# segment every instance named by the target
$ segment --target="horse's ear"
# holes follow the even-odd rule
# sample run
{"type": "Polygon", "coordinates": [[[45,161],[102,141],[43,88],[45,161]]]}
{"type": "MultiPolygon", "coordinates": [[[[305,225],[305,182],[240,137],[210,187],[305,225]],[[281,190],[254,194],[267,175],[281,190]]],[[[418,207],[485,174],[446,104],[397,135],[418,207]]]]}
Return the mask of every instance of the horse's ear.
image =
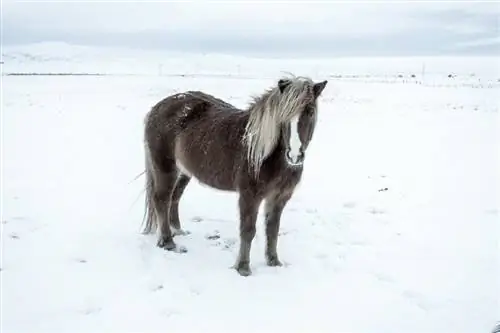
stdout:
{"type": "Polygon", "coordinates": [[[326,86],[328,82],[326,79],[325,81],[324,81],[317,83],[314,84],[313,89],[315,98],[317,98],[322,92],[326,86]]]}
{"type": "Polygon", "coordinates": [[[283,93],[286,88],[287,87],[291,84],[291,80],[281,79],[278,82],[278,86],[281,93],[283,93]]]}

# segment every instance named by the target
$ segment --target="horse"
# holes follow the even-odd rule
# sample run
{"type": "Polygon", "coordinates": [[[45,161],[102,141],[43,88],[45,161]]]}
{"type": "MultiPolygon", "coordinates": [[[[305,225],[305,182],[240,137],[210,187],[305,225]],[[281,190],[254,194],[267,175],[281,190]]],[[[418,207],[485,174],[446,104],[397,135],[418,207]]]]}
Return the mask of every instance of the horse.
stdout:
{"type": "Polygon", "coordinates": [[[179,253],[187,252],[186,248],[175,243],[174,236],[188,234],[181,228],[178,209],[179,202],[186,187],[192,178],[204,185],[218,190],[236,192],[238,196],[239,214],[239,252],[233,268],[242,276],[252,275],[250,267],[250,248],[256,232],[256,222],[260,205],[265,200],[266,248],[265,255],[268,266],[282,266],[277,253],[277,242],[282,212],[293,194],[302,176],[307,148],[313,136],[317,119],[317,101],[329,81],[314,82],[310,77],[291,76],[283,77],[259,96],[254,96],[246,109],[240,109],[210,94],[200,91],[188,91],[171,95],[158,102],[149,110],[144,119],[144,139],[146,191],[143,235],[159,228],[158,247],[179,253]]]}

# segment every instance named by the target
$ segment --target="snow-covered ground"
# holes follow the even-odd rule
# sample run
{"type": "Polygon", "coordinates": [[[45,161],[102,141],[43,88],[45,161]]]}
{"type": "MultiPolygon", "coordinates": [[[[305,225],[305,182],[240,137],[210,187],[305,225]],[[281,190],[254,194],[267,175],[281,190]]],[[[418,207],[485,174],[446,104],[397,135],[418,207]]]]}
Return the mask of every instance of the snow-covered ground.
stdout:
{"type": "MultiPolygon", "coordinates": [[[[2,332],[192,332],[196,331],[369,332],[489,332],[500,317],[499,220],[498,191],[500,187],[498,151],[498,67],[488,71],[490,86],[450,84],[445,74],[441,86],[415,82],[332,78],[318,70],[323,63],[303,61],[301,67],[286,69],[299,74],[314,74],[315,80],[330,80],[319,105],[319,123],[307,157],[303,181],[284,212],[278,250],[285,267],[273,268],[265,266],[262,215],[252,250],[252,277],[243,278],[230,268],[235,261],[238,245],[237,194],[220,192],[191,181],[180,203],[181,222],[191,235],[178,237],[176,242],[189,248],[186,254],[168,253],[156,247],[155,237],[139,234],[143,215],[143,177],[131,182],[143,169],[142,127],[144,115],[152,105],[169,94],[188,89],[202,89],[244,108],[250,97],[276,82],[274,62],[260,59],[262,79],[256,71],[250,78],[232,67],[226,72],[237,77],[181,77],[146,75],[124,76],[3,76],[2,125],[2,262],[1,266],[2,332]]],[[[209,56],[205,63],[182,62],[184,67],[225,69],[225,61],[209,56]]],[[[252,68],[255,63],[234,57],[235,68],[252,68]]],[[[49,73],[39,60],[25,64],[49,73]]],[[[485,63],[471,62],[470,71],[479,68],[485,70],[485,63]]],[[[371,60],[390,68],[391,60],[371,60]]],[[[5,58],[4,72],[9,71],[9,58],[5,58]]]]}

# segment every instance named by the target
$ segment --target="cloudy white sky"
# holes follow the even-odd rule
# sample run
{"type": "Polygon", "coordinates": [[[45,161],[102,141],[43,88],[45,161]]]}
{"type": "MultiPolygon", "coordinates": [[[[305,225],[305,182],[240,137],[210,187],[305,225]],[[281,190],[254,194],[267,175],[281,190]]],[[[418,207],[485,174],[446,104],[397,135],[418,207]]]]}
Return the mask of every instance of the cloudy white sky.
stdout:
{"type": "Polygon", "coordinates": [[[291,1],[255,1],[209,2],[205,0],[185,2],[107,1],[27,1],[3,0],[3,44],[7,45],[46,41],[59,41],[88,45],[111,45],[184,51],[271,55],[337,55],[360,56],[387,55],[496,54],[500,52],[499,22],[500,3],[458,2],[439,2],[365,1],[361,2],[291,1]]]}

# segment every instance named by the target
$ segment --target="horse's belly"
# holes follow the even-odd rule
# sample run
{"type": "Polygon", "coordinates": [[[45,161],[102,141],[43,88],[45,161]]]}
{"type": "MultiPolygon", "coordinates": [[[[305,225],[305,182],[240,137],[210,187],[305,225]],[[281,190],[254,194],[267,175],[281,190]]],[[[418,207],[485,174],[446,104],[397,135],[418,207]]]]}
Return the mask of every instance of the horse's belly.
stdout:
{"type": "Polygon", "coordinates": [[[190,177],[196,178],[200,183],[213,188],[226,191],[236,191],[235,178],[233,165],[228,165],[228,163],[223,163],[220,158],[216,158],[210,154],[206,154],[196,148],[191,148],[189,151],[182,149],[182,142],[179,142],[176,146],[176,165],[180,172],[190,177]]]}
{"type": "Polygon", "coordinates": [[[205,169],[193,166],[193,165],[186,166],[183,161],[177,160],[176,164],[180,172],[188,176],[196,179],[202,184],[219,190],[228,191],[235,191],[236,189],[234,181],[230,175],[226,174],[222,174],[215,172],[209,171],[205,169]]]}

